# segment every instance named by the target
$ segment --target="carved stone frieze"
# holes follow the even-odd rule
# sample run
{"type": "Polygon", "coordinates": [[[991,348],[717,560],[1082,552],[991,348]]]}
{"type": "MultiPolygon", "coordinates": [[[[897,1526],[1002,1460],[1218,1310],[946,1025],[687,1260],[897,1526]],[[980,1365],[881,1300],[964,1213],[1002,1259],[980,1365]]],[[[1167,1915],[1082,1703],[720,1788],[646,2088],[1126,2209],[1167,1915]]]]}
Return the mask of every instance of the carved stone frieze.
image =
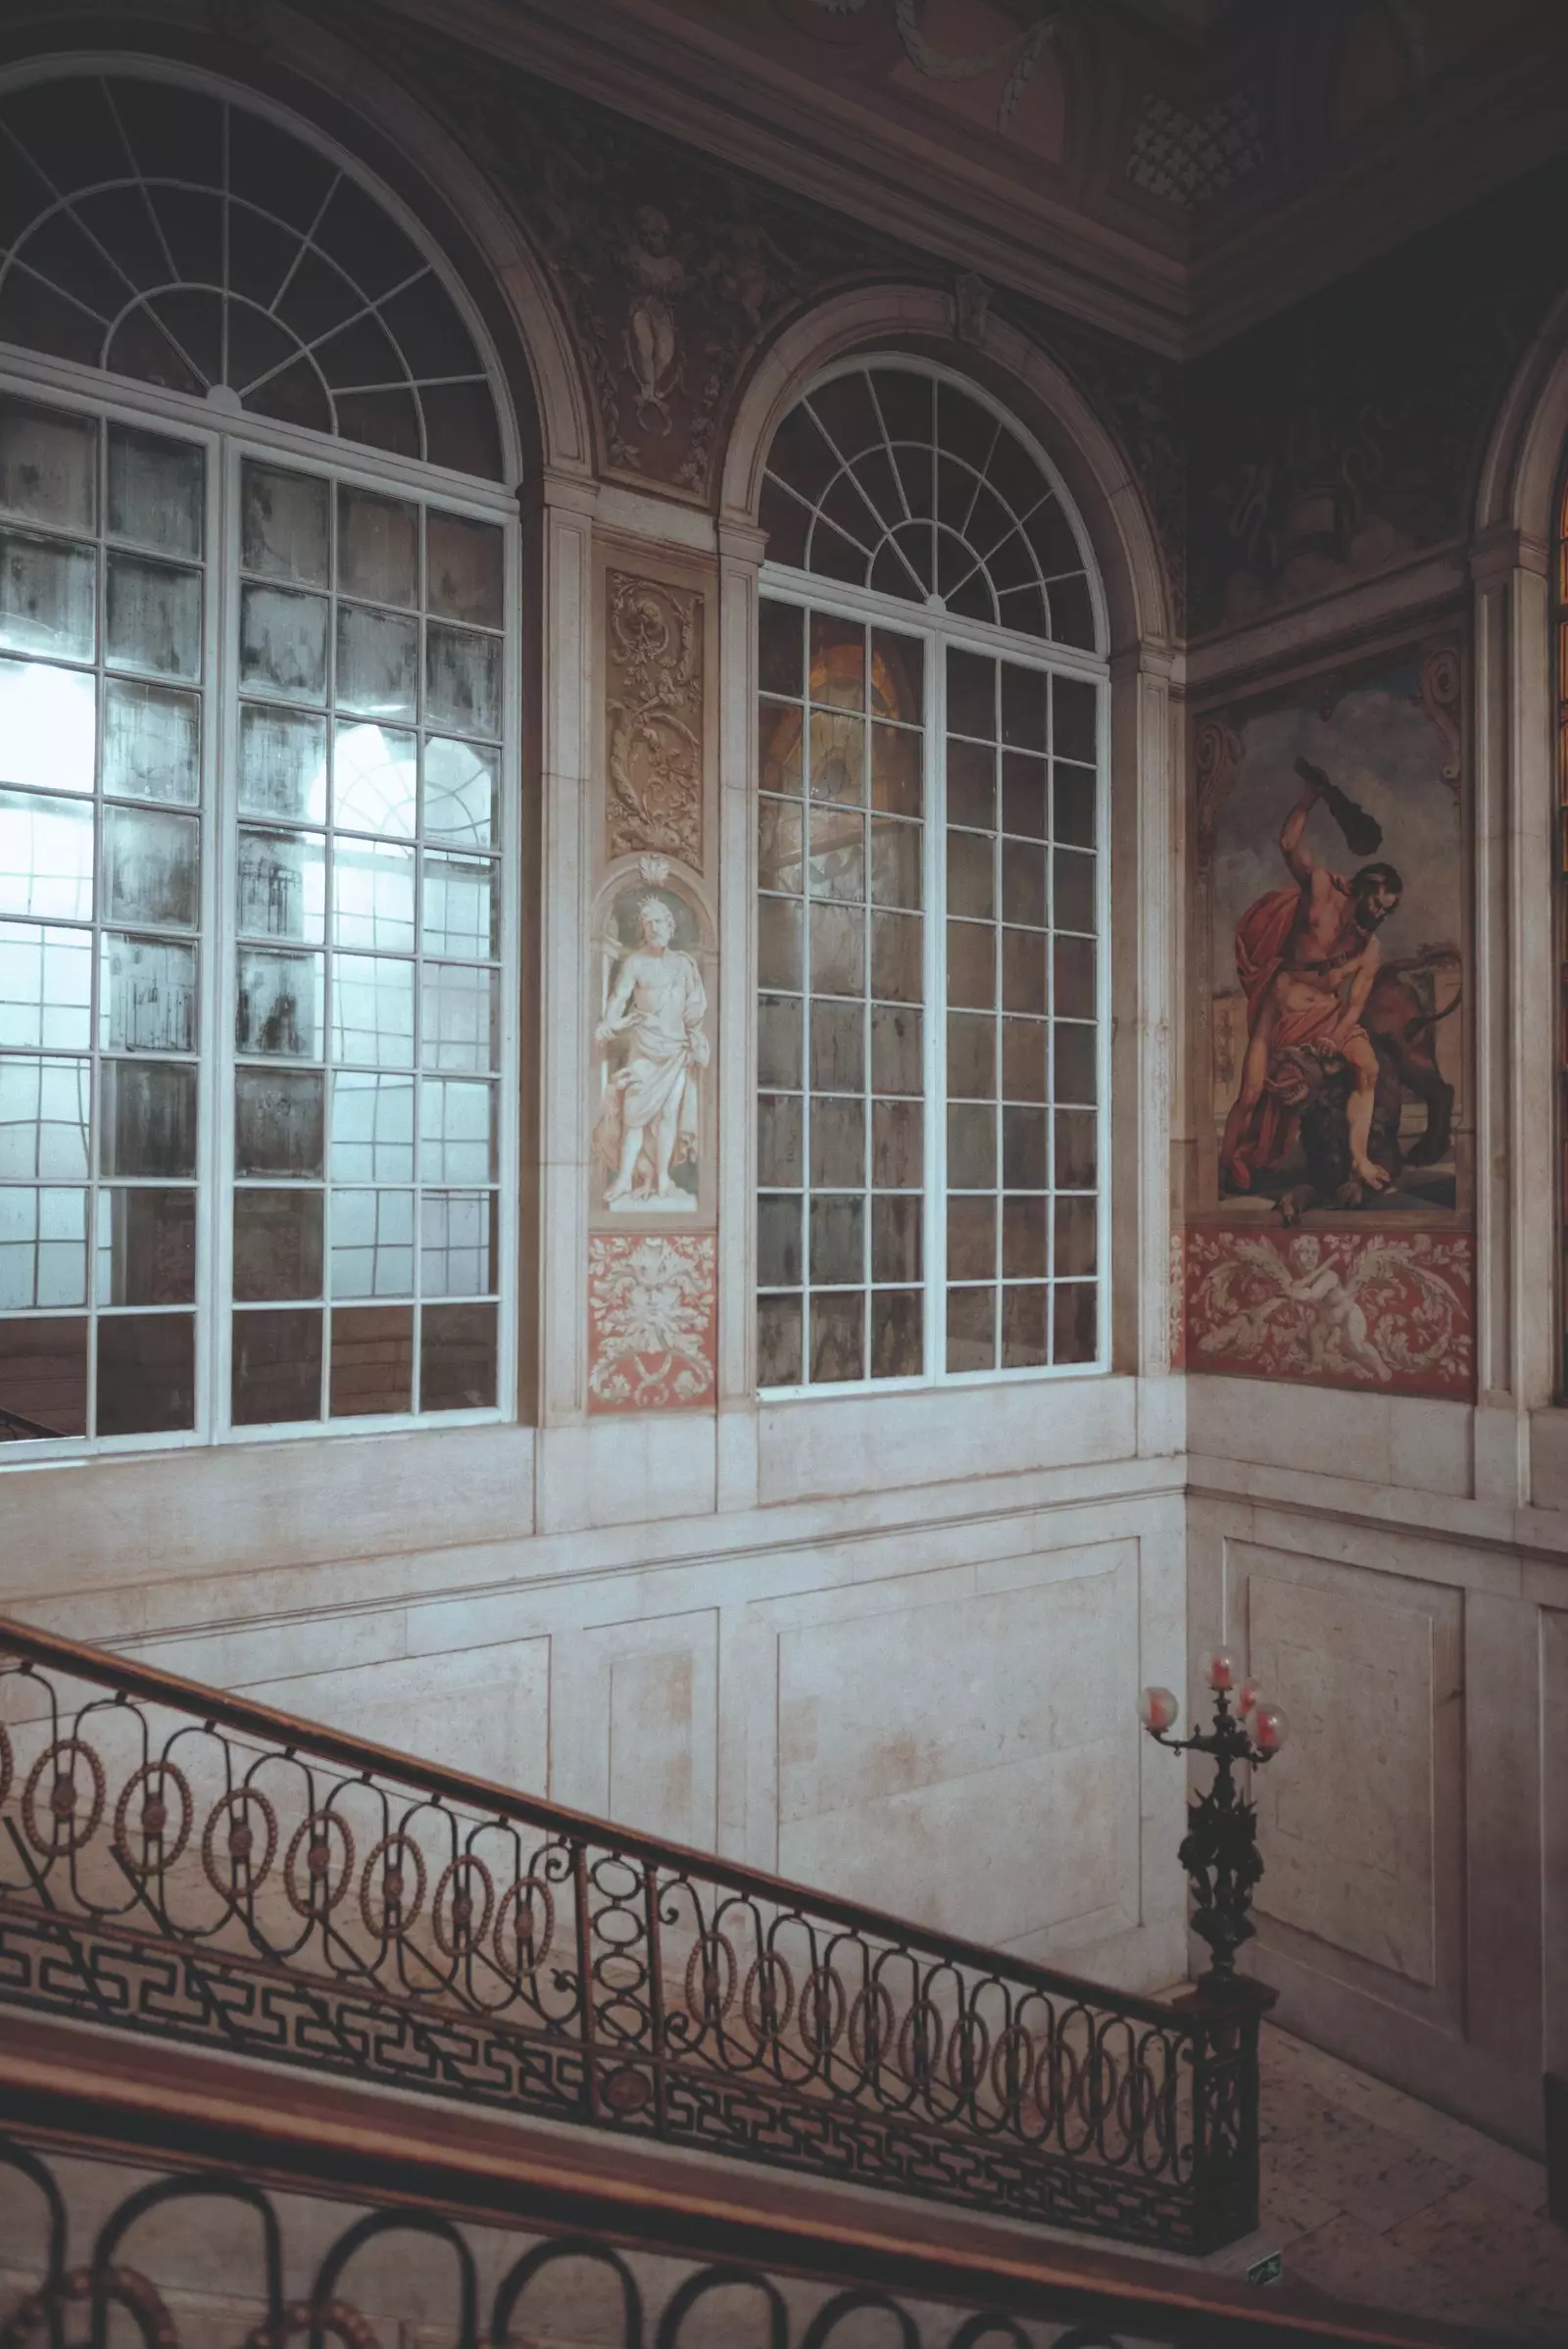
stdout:
{"type": "Polygon", "coordinates": [[[606,580],[607,649],[606,728],[607,762],[606,852],[608,859],[642,851],[673,855],[697,871],[703,868],[703,598],[698,594],[612,569],[606,580]]]}

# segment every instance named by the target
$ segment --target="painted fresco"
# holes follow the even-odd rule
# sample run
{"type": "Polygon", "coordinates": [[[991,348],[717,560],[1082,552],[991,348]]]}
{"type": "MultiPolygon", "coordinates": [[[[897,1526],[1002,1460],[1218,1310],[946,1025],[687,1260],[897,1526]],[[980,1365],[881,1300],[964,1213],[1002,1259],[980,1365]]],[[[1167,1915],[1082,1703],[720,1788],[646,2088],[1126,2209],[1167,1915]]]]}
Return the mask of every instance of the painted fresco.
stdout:
{"type": "Polygon", "coordinates": [[[1200,936],[1206,939],[1207,1093],[1201,1116],[1200,1199],[1185,1251],[1185,1351],[1190,1366],[1422,1394],[1468,1394],[1473,1379],[1466,1074],[1467,957],[1460,646],[1442,639],[1290,686],[1206,715],[1197,731],[1200,936]]]}

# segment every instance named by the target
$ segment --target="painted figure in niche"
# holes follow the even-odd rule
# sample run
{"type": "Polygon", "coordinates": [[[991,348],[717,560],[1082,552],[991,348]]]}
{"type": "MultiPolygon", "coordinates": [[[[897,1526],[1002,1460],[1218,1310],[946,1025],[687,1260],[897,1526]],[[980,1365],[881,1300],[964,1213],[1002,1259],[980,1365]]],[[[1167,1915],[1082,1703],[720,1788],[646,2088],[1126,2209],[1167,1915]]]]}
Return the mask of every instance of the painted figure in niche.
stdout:
{"type": "Polygon", "coordinates": [[[1434,645],[1415,657],[1286,691],[1210,722],[1200,734],[1200,855],[1212,869],[1214,1110],[1220,1195],[1294,1225],[1306,1213],[1455,1207],[1454,1119],[1463,1063],[1457,1012],[1462,998],[1459,671],[1451,648],[1434,645]],[[1330,852],[1337,831],[1356,863],[1330,852]]]}
{"type": "Polygon", "coordinates": [[[603,1195],[606,1207],[623,1212],[694,1211],[701,1128],[700,1071],[710,1060],[710,1045],[702,1025],[709,1003],[696,956],[676,944],[677,915],[668,895],[648,891],[632,901],[636,944],[626,947],[624,901],[617,905],[616,940],[622,950],[611,972],[608,998],[595,1040],[611,1058],[610,1071],[594,1131],[595,1153],[612,1177],[603,1195]]]}
{"type": "Polygon", "coordinates": [[[1381,1064],[1363,1019],[1382,959],[1377,932],[1399,905],[1404,883],[1392,863],[1372,861],[1348,878],[1315,861],[1305,843],[1308,816],[1326,796],[1352,844],[1381,845],[1381,832],[1321,771],[1304,760],[1298,763],[1304,785],[1281,831],[1279,844],[1293,882],[1254,901],[1236,927],[1236,966],[1248,1003],[1249,1035],[1240,1084],[1219,1152],[1222,1182],[1232,1191],[1250,1191],[1254,1173],[1279,1167],[1295,1141],[1311,1062],[1341,1061],[1349,1072],[1346,1111],[1349,1178],[1375,1193],[1388,1187],[1390,1172],[1370,1154],[1372,1121],[1381,1064]]]}

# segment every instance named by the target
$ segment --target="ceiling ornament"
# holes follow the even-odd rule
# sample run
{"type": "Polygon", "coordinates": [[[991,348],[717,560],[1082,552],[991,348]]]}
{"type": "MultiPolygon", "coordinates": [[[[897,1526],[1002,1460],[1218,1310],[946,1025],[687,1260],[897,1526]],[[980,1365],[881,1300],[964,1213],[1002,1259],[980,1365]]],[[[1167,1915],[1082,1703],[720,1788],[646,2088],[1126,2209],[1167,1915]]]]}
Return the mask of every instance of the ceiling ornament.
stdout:
{"type": "MultiPolygon", "coordinates": [[[[1004,128],[1014,111],[1041,53],[1054,34],[1065,11],[1054,10],[987,53],[959,56],[937,49],[920,30],[924,0],[895,0],[895,21],[906,57],[919,73],[932,79],[947,82],[976,81],[1009,68],[999,105],[997,127],[1004,128]]],[[[869,0],[809,0],[822,13],[838,17],[862,14],[869,0]]]]}

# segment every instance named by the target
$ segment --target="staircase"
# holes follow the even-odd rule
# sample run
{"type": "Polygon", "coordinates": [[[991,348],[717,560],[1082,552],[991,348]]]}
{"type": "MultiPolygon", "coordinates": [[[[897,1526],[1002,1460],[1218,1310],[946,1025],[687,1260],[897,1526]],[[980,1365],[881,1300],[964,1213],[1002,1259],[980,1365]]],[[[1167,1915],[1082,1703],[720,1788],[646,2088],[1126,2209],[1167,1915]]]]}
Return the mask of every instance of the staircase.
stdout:
{"type": "Polygon", "coordinates": [[[727,2292],[762,2342],[856,2343],[875,2302],[902,2341],[1045,2340],[1024,2325],[1067,2325],[1060,2343],[1247,2341],[1436,2342],[1464,2336],[1323,2308],[1044,2239],[1043,2227],[1189,2254],[1218,2250],[1257,2224],[1257,2015],[1253,2009],[1131,1996],[591,1819],[13,1624],[0,1623],[0,2275],[20,2279],[0,2345],[60,2338],[66,2311],[81,2303],[97,2349],[111,2318],[172,2349],[187,2306],[198,2334],[271,2349],[296,2329],[365,2348],[391,2320],[411,2346],[533,2340],[539,2303],[551,2340],[576,2340],[556,2310],[571,2259],[615,2305],[583,2341],[746,2342],[714,2318],[727,2292]],[[409,2241],[452,2286],[435,2332],[409,2331],[409,2241]],[[251,2250],[214,2264],[213,2245],[236,2225],[251,2250]],[[200,2217],[181,2234],[171,2214],[195,2195],[200,2217]],[[178,2274],[149,2275],[144,2241],[178,2274]],[[223,2293],[249,2259],[246,2294],[223,2293]]]}

